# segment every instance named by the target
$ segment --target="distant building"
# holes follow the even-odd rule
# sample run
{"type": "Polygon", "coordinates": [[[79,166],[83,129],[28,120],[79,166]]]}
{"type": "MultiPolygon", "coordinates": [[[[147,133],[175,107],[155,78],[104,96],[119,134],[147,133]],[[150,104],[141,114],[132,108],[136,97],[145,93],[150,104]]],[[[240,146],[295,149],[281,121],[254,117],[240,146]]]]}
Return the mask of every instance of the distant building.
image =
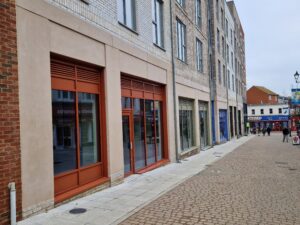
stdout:
{"type": "Polygon", "coordinates": [[[248,105],[255,104],[277,104],[279,95],[268,89],[264,87],[260,86],[252,86],[247,92],[247,101],[248,105]]]}
{"type": "Polygon", "coordinates": [[[263,104],[265,105],[248,105],[248,120],[250,124],[250,128],[263,128],[271,127],[274,131],[278,131],[282,130],[283,127],[287,127],[289,124],[289,105],[287,104],[275,104],[269,105],[263,104]]]}
{"type": "Polygon", "coordinates": [[[289,122],[290,108],[288,102],[288,98],[280,96],[274,92],[264,87],[260,86],[253,86],[247,91],[248,107],[248,119],[251,128],[262,128],[271,127],[273,130],[278,131],[282,130],[283,127],[289,126],[289,122]]]}

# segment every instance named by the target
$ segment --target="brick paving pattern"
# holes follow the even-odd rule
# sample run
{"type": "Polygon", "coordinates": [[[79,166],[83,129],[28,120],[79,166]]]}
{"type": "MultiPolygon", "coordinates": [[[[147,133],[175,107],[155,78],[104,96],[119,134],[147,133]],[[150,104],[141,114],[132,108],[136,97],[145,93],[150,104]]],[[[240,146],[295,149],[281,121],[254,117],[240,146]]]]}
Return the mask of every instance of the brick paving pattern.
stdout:
{"type": "Polygon", "coordinates": [[[300,147],[285,143],[282,143],[281,135],[272,133],[271,137],[257,137],[248,142],[214,164],[208,166],[206,170],[193,177],[162,196],[125,220],[120,224],[159,225],[194,224],[215,225],[229,224],[240,225],[246,224],[277,225],[300,225],[300,147]]]}

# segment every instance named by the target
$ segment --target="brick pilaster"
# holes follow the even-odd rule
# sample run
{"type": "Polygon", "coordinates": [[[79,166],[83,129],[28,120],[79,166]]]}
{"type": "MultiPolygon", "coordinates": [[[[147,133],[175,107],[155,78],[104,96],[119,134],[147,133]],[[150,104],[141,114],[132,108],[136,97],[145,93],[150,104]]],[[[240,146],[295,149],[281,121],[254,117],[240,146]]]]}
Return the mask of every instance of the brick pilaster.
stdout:
{"type": "Polygon", "coordinates": [[[15,182],[17,191],[17,210],[18,220],[21,216],[21,190],[20,137],[19,101],[18,80],[17,48],[16,27],[16,8],[14,0],[2,0],[0,3],[0,225],[4,225],[9,224],[10,214],[9,194],[8,185],[9,182],[15,182]]]}

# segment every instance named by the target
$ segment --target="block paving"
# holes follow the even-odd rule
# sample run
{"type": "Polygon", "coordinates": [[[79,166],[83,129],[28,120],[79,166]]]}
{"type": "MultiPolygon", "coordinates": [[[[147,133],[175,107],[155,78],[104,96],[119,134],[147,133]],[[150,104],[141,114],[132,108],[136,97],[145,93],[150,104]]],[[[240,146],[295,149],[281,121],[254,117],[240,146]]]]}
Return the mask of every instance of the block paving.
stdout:
{"type": "Polygon", "coordinates": [[[194,224],[213,225],[259,225],[300,225],[300,146],[294,146],[290,143],[282,143],[281,134],[274,134],[269,137],[256,137],[250,141],[241,146],[236,150],[213,164],[207,165],[207,169],[194,176],[160,197],[125,220],[120,224],[125,225],[131,224],[148,225],[154,224],[159,225],[178,225],[183,224],[190,225],[194,224]]]}

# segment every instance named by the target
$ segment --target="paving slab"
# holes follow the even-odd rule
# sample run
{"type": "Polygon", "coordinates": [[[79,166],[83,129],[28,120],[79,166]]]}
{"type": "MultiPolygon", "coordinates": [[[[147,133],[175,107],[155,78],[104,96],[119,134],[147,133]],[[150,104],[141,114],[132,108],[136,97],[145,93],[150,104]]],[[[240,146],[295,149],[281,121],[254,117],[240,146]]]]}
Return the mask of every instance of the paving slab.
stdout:
{"type": "MultiPolygon", "coordinates": [[[[120,223],[122,225],[136,224],[141,225],[161,224],[168,225],[180,224],[223,225],[227,224],[238,225],[300,225],[300,146],[294,146],[290,143],[282,143],[282,135],[279,133],[274,133],[269,137],[257,136],[252,140],[239,147],[233,152],[207,168],[207,169],[188,179],[150,203],[120,223]]],[[[218,155],[222,153],[216,151],[212,155],[218,155]]]]}
{"type": "Polygon", "coordinates": [[[207,168],[212,164],[252,139],[254,135],[233,140],[224,144],[216,146],[189,158],[178,163],[172,163],[152,171],[139,175],[135,174],[125,179],[124,183],[101,191],[65,204],[41,214],[29,218],[18,223],[18,225],[50,225],[54,224],[65,225],[104,225],[117,224],[135,213],[154,200],[158,198],[170,190],[207,168]],[[84,213],[75,215],[68,212],[75,208],[84,208],[88,210],[84,213]]]}

